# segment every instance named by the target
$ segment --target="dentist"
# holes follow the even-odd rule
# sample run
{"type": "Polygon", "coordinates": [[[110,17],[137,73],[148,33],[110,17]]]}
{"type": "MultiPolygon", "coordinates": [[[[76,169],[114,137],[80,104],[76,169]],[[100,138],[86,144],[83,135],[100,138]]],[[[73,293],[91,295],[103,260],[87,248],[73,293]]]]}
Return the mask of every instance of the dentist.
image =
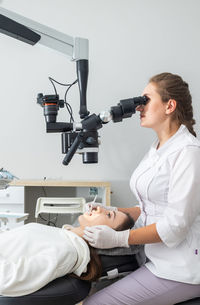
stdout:
{"type": "Polygon", "coordinates": [[[137,110],[140,111],[141,126],[153,129],[157,135],[157,140],[151,145],[150,149],[132,175],[130,182],[131,189],[138,200],[139,206],[131,208],[118,208],[118,211],[129,212],[137,223],[134,229],[118,232],[105,226],[86,227],[84,237],[92,246],[98,248],[127,247],[134,244],[145,244],[146,263],[138,269],[122,279],[91,296],[85,301],[83,305],[133,305],[137,304],[148,305],[170,305],[200,296],[200,187],[200,141],[196,139],[196,134],[193,128],[195,121],[193,117],[192,98],[187,84],[180,76],[169,73],[162,73],[151,78],[143,93],[148,97],[148,103],[144,106],[138,106],[137,110]]]}

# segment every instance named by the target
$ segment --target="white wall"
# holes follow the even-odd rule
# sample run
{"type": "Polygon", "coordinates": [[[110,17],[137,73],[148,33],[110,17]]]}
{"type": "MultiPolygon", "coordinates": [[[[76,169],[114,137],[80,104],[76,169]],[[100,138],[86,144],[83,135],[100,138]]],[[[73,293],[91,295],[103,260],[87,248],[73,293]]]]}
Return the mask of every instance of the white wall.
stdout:
{"type": "MultiPolygon", "coordinates": [[[[200,0],[72,0],[36,0],[32,1],[22,0],[0,0],[0,5],[11,10],[70,35],[88,38],[90,43],[90,69],[88,89],[88,109],[92,112],[98,112],[105,110],[118,103],[120,99],[140,95],[148,80],[154,74],[166,71],[180,74],[185,80],[189,82],[194,104],[194,111],[197,123],[196,129],[199,135],[200,130],[199,125],[199,94],[200,66],[199,62],[200,46],[199,34],[200,22],[199,16],[200,6],[200,0]]],[[[155,136],[152,131],[140,127],[138,114],[118,124],[111,123],[100,130],[101,142],[98,165],[83,165],[80,156],[75,156],[69,166],[62,166],[61,141],[60,134],[46,134],[42,108],[35,104],[38,91],[48,94],[54,93],[47,76],[51,76],[62,82],[69,82],[75,79],[75,64],[71,62],[63,55],[44,47],[33,47],[1,34],[0,39],[0,114],[0,164],[22,179],[44,179],[42,177],[71,180],[103,180],[112,182],[112,204],[130,205],[135,200],[129,189],[129,179],[132,172],[148,148],[155,136]]],[[[78,89],[74,87],[69,94],[69,100],[74,109],[75,117],[78,121],[79,100],[78,89]]],[[[66,110],[60,110],[58,120],[66,120],[66,110]]],[[[59,87],[61,95],[65,92],[59,87]]]]}

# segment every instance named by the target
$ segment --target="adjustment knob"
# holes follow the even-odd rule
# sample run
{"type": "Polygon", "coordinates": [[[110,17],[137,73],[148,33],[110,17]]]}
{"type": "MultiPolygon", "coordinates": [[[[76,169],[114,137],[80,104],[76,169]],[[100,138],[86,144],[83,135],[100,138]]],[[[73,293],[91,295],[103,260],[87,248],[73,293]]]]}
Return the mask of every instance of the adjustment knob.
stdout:
{"type": "Polygon", "coordinates": [[[90,145],[96,144],[96,142],[95,138],[91,137],[88,137],[85,142],[90,145]]]}

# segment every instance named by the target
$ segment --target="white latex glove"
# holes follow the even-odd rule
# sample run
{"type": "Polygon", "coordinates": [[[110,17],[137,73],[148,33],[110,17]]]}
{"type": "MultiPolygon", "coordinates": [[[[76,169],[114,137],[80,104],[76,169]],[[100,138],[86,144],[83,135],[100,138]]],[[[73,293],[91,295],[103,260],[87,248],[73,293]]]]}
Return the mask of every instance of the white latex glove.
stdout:
{"type": "Polygon", "coordinates": [[[98,226],[86,227],[85,228],[83,238],[88,241],[91,246],[95,248],[104,249],[119,247],[129,247],[128,243],[129,233],[130,230],[120,231],[116,231],[109,227],[105,225],[96,225],[98,226]]]}
{"type": "Polygon", "coordinates": [[[100,207],[107,210],[112,211],[117,211],[117,207],[108,206],[104,206],[103,204],[95,202],[88,202],[90,203],[86,203],[85,206],[85,212],[91,212],[93,208],[95,208],[99,206],[100,207]]]}

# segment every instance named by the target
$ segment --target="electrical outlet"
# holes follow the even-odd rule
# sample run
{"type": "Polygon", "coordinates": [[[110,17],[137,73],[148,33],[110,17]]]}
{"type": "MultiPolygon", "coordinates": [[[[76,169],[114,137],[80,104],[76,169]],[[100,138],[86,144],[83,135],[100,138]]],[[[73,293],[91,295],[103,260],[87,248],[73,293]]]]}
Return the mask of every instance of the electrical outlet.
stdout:
{"type": "Polygon", "coordinates": [[[96,187],[90,187],[89,190],[89,195],[92,196],[98,195],[98,188],[96,187]]]}

